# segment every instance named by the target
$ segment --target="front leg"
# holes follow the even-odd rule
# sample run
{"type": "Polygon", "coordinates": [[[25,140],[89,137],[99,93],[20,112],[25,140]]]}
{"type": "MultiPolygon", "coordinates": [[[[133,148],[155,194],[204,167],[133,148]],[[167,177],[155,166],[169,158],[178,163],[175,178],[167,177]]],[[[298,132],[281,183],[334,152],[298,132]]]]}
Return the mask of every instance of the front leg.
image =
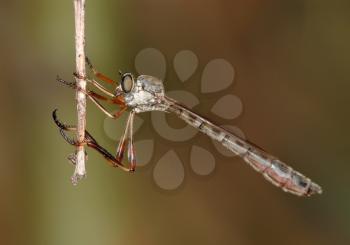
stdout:
{"type": "MultiPolygon", "coordinates": [[[[85,78],[86,81],[91,84],[105,94],[111,97],[117,97],[102,85],[93,79],[91,79],[85,78]]],[[[83,78],[78,75],[78,74],[74,72],[73,75],[77,78],[83,78]]]]}
{"type": "MultiPolygon", "coordinates": [[[[122,114],[122,113],[126,111],[127,107],[125,104],[123,100],[118,97],[110,98],[108,98],[93,91],[89,90],[85,91],[83,91],[90,100],[104,113],[109,117],[113,119],[115,119],[119,118],[122,114]],[[111,104],[115,104],[120,106],[120,110],[119,111],[115,113],[111,113],[107,110],[105,108],[98,100],[102,100],[106,102],[111,104]]],[[[70,87],[74,89],[76,89],[76,83],[74,82],[69,82],[64,80],[59,77],[57,77],[57,81],[70,87]]]]}
{"type": "Polygon", "coordinates": [[[95,76],[104,81],[108,83],[114,84],[118,84],[116,82],[105,75],[96,70],[89,59],[88,58],[87,56],[86,58],[86,62],[88,66],[95,76]]]}

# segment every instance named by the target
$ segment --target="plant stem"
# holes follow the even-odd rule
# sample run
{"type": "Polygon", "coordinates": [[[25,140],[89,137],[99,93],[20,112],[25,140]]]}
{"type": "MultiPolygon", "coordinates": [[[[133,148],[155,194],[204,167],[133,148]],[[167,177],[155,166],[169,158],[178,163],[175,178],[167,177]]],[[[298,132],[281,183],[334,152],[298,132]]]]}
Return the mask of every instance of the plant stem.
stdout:
{"type": "MultiPolygon", "coordinates": [[[[85,79],[86,75],[85,64],[85,0],[73,0],[74,4],[75,22],[75,38],[76,60],[76,72],[78,75],[76,78],[77,89],[76,91],[77,113],[77,136],[78,142],[83,142],[85,138],[86,118],[86,96],[84,92],[86,89],[86,83],[85,79]]],[[[85,161],[85,152],[84,145],[82,144],[76,148],[76,164],[74,173],[71,179],[73,184],[73,185],[77,185],[78,181],[86,176],[85,161]]]]}

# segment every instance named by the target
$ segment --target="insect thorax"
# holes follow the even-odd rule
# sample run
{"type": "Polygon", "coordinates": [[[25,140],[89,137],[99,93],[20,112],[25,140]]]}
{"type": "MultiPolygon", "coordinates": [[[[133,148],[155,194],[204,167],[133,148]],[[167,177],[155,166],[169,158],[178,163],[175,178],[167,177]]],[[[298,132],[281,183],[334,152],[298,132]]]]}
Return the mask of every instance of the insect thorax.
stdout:
{"type": "Polygon", "coordinates": [[[140,75],[137,79],[135,83],[134,87],[131,92],[124,95],[125,101],[128,106],[134,108],[135,112],[139,113],[149,111],[163,111],[168,108],[162,103],[164,96],[164,87],[162,82],[160,79],[150,76],[144,75],[140,75]]]}

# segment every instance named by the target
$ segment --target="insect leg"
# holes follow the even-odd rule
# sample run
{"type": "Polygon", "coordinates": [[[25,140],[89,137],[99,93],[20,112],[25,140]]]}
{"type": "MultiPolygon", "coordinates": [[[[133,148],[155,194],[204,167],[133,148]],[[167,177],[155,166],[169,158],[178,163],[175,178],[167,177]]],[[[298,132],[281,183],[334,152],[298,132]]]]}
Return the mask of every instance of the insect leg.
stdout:
{"type": "MultiPolygon", "coordinates": [[[[70,145],[77,146],[79,145],[79,142],[75,139],[70,138],[65,132],[66,131],[76,131],[76,127],[72,125],[68,125],[61,122],[57,117],[57,109],[55,109],[52,114],[53,118],[55,123],[59,128],[60,133],[66,142],[70,144],[70,145]]],[[[67,157],[70,162],[74,165],[76,164],[76,152],[69,154],[69,156],[67,157]]],[[[85,154],[86,155],[87,155],[86,151],[85,154]]],[[[84,144],[83,142],[82,144],[84,144]]]]}
{"type": "Polygon", "coordinates": [[[130,114],[131,118],[132,116],[131,120],[129,134],[129,138],[128,155],[128,159],[130,163],[130,168],[133,170],[135,170],[136,166],[136,155],[134,146],[133,135],[133,130],[134,116],[135,112],[133,110],[130,114]]]}
{"type": "MultiPolygon", "coordinates": [[[[108,98],[93,91],[89,90],[86,91],[87,94],[89,94],[98,99],[100,99],[112,104],[117,104],[119,105],[124,104],[124,100],[119,97],[114,95],[108,91],[103,86],[96,82],[97,81],[87,79],[87,81],[91,83],[96,87],[109,96],[113,97],[112,98],[108,98]]],[[[76,89],[76,82],[70,82],[62,79],[58,76],[57,75],[56,81],[57,81],[70,87],[74,89],[76,89]]],[[[76,74],[73,75],[77,76],[76,74]]]]}
{"type": "Polygon", "coordinates": [[[103,112],[109,117],[113,119],[115,119],[119,118],[122,114],[122,113],[126,111],[127,107],[125,104],[120,105],[120,110],[114,113],[111,113],[105,109],[97,99],[95,99],[95,97],[89,94],[87,94],[88,98],[103,112]]]}
{"type": "MultiPolygon", "coordinates": [[[[85,93],[92,102],[102,111],[109,117],[115,119],[119,118],[123,112],[127,109],[127,107],[124,102],[117,97],[111,99],[94,92],[94,91],[87,90],[85,93]],[[107,111],[104,107],[97,99],[102,100],[108,103],[112,104],[116,104],[120,106],[120,110],[118,112],[114,113],[113,114],[107,111]]],[[[69,86],[70,87],[75,89],[76,87],[76,83],[74,82],[69,82],[64,80],[59,77],[57,77],[57,81],[64,84],[69,86]]]]}
{"type": "Polygon", "coordinates": [[[130,163],[130,170],[134,172],[136,165],[136,161],[134,148],[133,141],[133,124],[135,111],[131,111],[122,137],[119,143],[116,153],[116,159],[117,159],[121,162],[122,162],[124,155],[126,147],[127,144],[128,146],[127,152],[128,156],[128,160],[130,163]]]}
{"type": "MultiPolygon", "coordinates": [[[[112,93],[107,90],[109,89],[107,89],[102,85],[96,81],[97,80],[85,78],[86,81],[91,84],[102,92],[111,97],[117,97],[112,93]]],[[[76,78],[80,78],[80,77],[75,71],[73,74],[76,78]]]]}
{"type": "MultiPolygon", "coordinates": [[[[111,154],[104,148],[97,143],[97,142],[88,131],[85,131],[85,138],[83,143],[90,147],[94,149],[98,152],[103,155],[103,156],[108,162],[112,167],[118,167],[125,171],[130,172],[134,171],[132,169],[125,166],[111,154]]],[[[76,139],[73,138],[73,139],[68,136],[65,132],[66,131],[75,131],[76,127],[71,125],[67,125],[61,122],[57,117],[57,109],[53,111],[53,117],[54,121],[59,128],[61,134],[66,141],[70,144],[76,146],[79,144],[76,139]]],[[[74,158],[72,161],[74,164],[74,158]]]]}
{"type": "Polygon", "coordinates": [[[104,148],[101,146],[96,142],[89,142],[88,140],[87,145],[90,147],[94,149],[102,155],[112,167],[118,167],[125,171],[129,172],[133,172],[134,171],[130,168],[125,166],[117,159],[104,148]]]}
{"type": "Polygon", "coordinates": [[[125,149],[128,137],[128,133],[130,125],[131,119],[131,113],[130,113],[122,136],[119,142],[116,153],[116,158],[121,161],[123,160],[125,149]]]}
{"type": "Polygon", "coordinates": [[[104,81],[108,83],[116,84],[117,83],[113,80],[109,78],[105,75],[96,70],[89,59],[87,58],[89,57],[86,57],[86,61],[88,66],[94,74],[95,76],[104,81]]]}
{"type": "Polygon", "coordinates": [[[116,154],[116,158],[120,161],[122,161],[124,156],[126,146],[128,146],[127,152],[128,156],[128,160],[130,164],[130,168],[133,172],[134,171],[136,166],[136,161],[134,145],[133,133],[134,129],[133,130],[135,112],[131,111],[122,137],[119,143],[116,154]]]}

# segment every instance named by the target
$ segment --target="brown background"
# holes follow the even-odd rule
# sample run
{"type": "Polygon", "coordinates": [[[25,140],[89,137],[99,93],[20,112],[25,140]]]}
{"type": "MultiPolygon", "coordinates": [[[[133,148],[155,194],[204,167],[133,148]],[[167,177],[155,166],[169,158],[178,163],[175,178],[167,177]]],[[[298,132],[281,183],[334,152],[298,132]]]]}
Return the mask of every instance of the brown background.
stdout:
{"type": "MultiPolygon", "coordinates": [[[[256,0],[246,1],[155,1],[87,1],[87,52],[99,69],[116,78],[118,69],[134,71],[134,57],[141,49],[151,47],[159,49],[168,58],[167,89],[191,89],[200,88],[200,72],[212,58],[223,58],[232,63],[236,71],[235,84],[229,88],[243,101],[244,113],[232,123],[239,126],[250,140],[266,148],[314,179],[324,187],[324,194],[307,199],[286,194],[269,184],[237,158],[231,159],[220,156],[205,137],[196,138],[208,149],[213,149],[218,163],[214,174],[204,178],[196,175],[186,166],[186,181],[179,190],[169,193],[162,191],[152,182],[153,162],[132,176],[106,166],[100,156],[89,151],[88,176],[77,188],[70,185],[69,178],[73,170],[64,158],[73,149],[64,143],[51,120],[51,111],[56,107],[60,108],[61,117],[70,122],[75,120],[74,93],[55,83],[56,73],[69,80],[74,69],[73,8],[72,1],[33,1],[1,1],[0,18],[1,35],[0,44],[1,134],[0,207],[0,244],[85,244],[346,244],[350,243],[350,185],[349,102],[350,27],[349,1],[260,1],[256,0]],[[172,59],[177,52],[184,49],[192,50],[199,57],[199,68],[189,84],[180,87],[172,67],[172,59]]],[[[103,126],[104,116],[89,103],[88,129],[110,150],[115,144],[104,135],[103,126]]],[[[196,111],[205,114],[214,101],[208,97],[200,97],[203,101],[196,111]]],[[[157,160],[170,147],[159,139],[153,161],[157,160]]],[[[185,152],[190,143],[170,145],[176,150],[185,152]]],[[[142,138],[149,126],[144,126],[136,136],[142,138]]],[[[218,122],[230,123],[212,115],[208,115],[218,122]]],[[[146,125],[150,115],[144,115],[146,125]]],[[[218,99],[224,92],[214,94],[218,99]]]]}

